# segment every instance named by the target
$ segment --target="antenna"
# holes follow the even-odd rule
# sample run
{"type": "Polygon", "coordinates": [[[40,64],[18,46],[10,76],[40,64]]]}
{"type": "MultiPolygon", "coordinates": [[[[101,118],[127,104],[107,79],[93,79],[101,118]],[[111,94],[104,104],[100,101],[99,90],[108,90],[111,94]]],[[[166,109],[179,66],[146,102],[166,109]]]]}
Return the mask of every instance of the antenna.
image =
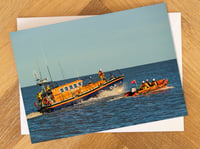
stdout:
{"type": "Polygon", "coordinates": [[[40,78],[42,81],[42,75],[39,65],[38,60],[37,62],[38,69],[39,71],[40,78]]]}
{"type": "Polygon", "coordinates": [[[52,77],[48,66],[47,64],[47,68],[51,81],[52,82],[53,82],[52,77]]]}
{"type": "Polygon", "coordinates": [[[77,69],[73,67],[74,71],[76,74],[78,79],[80,79],[79,73],[78,73],[77,69]]]}
{"type": "Polygon", "coordinates": [[[51,80],[51,82],[53,82],[52,78],[49,67],[47,61],[43,48],[41,48],[41,52],[42,51],[45,62],[47,69],[48,72],[51,80]]]}
{"type": "Polygon", "coordinates": [[[77,72],[76,70],[77,78],[80,79],[79,76],[78,70],[77,72]]]}
{"type": "Polygon", "coordinates": [[[37,74],[34,70],[33,74],[37,82],[38,81],[41,79],[38,79],[37,74]]]}
{"type": "Polygon", "coordinates": [[[64,74],[64,72],[61,65],[59,61],[58,60],[58,65],[60,68],[61,74],[63,78],[63,81],[65,79],[64,74]]]}

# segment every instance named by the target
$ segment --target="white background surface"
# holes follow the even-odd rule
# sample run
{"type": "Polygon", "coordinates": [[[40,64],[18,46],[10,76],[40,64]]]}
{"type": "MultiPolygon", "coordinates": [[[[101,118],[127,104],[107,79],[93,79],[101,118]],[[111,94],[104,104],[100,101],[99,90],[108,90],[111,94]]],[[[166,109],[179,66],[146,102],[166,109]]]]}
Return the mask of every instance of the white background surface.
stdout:
{"type": "MultiPolygon", "coordinates": [[[[178,118],[169,119],[158,121],[141,124],[125,127],[103,131],[101,132],[148,132],[169,131],[184,131],[184,117],[176,117],[178,118]]],[[[53,24],[63,22],[79,19],[88,17],[92,17],[90,16],[68,16],[64,17],[44,17],[24,18],[17,18],[17,29],[20,30],[28,29],[41,26],[53,24]]],[[[173,39],[176,53],[179,69],[181,80],[182,82],[182,52],[181,31],[181,13],[169,13],[169,18],[173,39]]],[[[23,100],[21,92],[21,88],[19,88],[20,96],[20,110],[21,134],[24,135],[29,134],[29,131],[24,107],[23,100]]]]}

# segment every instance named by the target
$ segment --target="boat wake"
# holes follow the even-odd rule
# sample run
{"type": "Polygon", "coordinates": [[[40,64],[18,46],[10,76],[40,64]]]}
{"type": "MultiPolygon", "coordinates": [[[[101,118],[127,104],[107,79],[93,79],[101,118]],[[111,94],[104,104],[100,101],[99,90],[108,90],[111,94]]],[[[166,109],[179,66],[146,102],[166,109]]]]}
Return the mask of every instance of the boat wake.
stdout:
{"type": "Polygon", "coordinates": [[[104,98],[111,97],[115,96],[120,95],[126,92],[125,90],[124,92],[124,87],[117,87],[112,90],[106,90],[99,93],[101,94],[98,94],[97,98],[101,98],[99,99],[104,98]]]}
{"type": "MultiPolygon", "coordinates": [[[[166,91],[175,87],[171,86],[168,86],[159,90],[153,91],[152,93],[144,94],[147,95],[152,94],[160,92],[166,91]]],[[[109,102],[121,99],[122,98],[128,98],[133,96],[126,97],[123,95],[121,96],[120,96],[112,98],[106,102],[109,102]]],[[[135,96],[137,97],[133,97],[136,98],[140,96],[135,96]]]]}
{"type": "Polygon", "coordinates": [[[26,119],[31,119],[42,115],[42,113],[38,112],[33,112],[31,113],[26,116],[28,118],[26,119]]]}
{"type": "Polygon", "coordinates": [[[115,101],[121,99],[125,97],[124,94],[123,95],[116,97],[112,98],[106,102],[110,102],[115,101]]]}
{"type": "Polygon", "coordinates": [[[155,93],[159,92],[166,91],[175,87],[171,86],[168,86],[163,88],[162,88],[158,90],[152,91],[154,93],[155,91],[155,93]]]}
{"type": "Polygon", "coordinates": [[[166,90],[174,88],[174,86],[168,86],[166,87],[158,90],[166,90]]]}
{"type": "Polygon", "coordinates": [[[101,91],[96,97],[92,97],[87,100],[88,101],[83,101],[76,105],[84,105],[84,106],[92,104],[95,102],[100,101],[100,100],[108,98],[111,99],[121,96],[119,97],[122,97],[126,91],[124,91],[124,87],[117,87],[111,90],[109,90],[101,91]]]}

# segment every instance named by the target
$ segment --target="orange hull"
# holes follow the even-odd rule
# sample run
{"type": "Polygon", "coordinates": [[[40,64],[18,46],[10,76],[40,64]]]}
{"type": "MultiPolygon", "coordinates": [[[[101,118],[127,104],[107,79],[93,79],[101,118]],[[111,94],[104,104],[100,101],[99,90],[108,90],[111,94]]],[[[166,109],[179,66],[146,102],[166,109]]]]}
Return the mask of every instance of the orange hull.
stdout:
{"type": "Polygon", "coordinates": [[[125,96],[136,96],[149,93],[150,92],[156,91],[164,88],[167,87],[168,81],[167,79],[161,79],[163,80],[158,80],[157,83],[158,85],[157,86],[153,86],[149,88],[142,90],[137,91],[133,93],[131,92],[126,93],[125,96]]]}

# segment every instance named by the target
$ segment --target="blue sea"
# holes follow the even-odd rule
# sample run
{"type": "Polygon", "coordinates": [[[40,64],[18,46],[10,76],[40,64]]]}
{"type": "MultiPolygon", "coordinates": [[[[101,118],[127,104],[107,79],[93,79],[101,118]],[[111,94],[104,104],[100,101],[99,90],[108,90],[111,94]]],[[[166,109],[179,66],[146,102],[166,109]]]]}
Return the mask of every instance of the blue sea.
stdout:
{"type": "MultiPolygon", "coordinates": [[[[125,68],[119,70],[125,75],[124,82],[124,87],[116,90],[102,92],[98,97],[94,97],[86,101],[70,107],[61,109],[61,110],[39,116],[28,120],[28,125],[32,143],[35,143],[44,141],[90,133],[127,126],[160,120],[187,115],[187,112],[183,92],[176,59],[167,61],[150,64],[134,67],[125,68]],[[169,79],[168,88],[165,90],[159,91],[152,94],[123,98],[124,92],[129,91],[131,87],[135,87],[137,85],[129,83],[135,79],[138,86],[142,81],[147,79],[152,80],[153,77],[157,80],[164,79],[169,79]]],[[[38,111],[34,105],[34,101],[36,101],[36,95],[40,88],[39,86],[31,86],[29,87],[22,88],[22,93],[26,112],[27,115],[38,111]]],[[[98,80],[97,74],[81,77],[78,79],[83,79],[87,81],[88,76],[92,76],[94,81],[98,80]]],[[[62,84],[76,80],[78,78],[73,78],[60,81],[58,81],[58,84],[62,84]]],[[[109,79],[109,72],[105,74],[109,79]]]]}

